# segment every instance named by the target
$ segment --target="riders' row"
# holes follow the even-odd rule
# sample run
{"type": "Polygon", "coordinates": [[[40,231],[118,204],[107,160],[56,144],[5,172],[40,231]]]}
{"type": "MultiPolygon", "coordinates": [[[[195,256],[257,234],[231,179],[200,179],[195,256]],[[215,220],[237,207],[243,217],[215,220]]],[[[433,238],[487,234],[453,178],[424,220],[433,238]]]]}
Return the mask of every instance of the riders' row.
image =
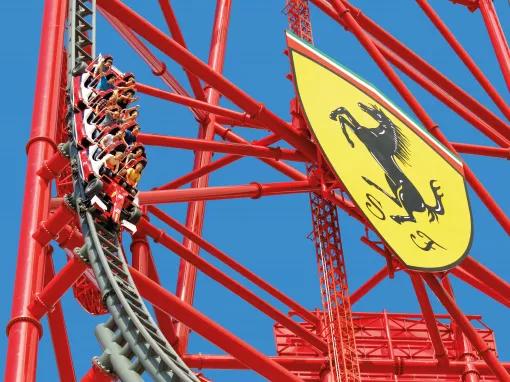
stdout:
{"type": "Polygon", "coordinates": [[[95,174],[100,176],[106,174],[112,179],[118,176],[126,181],[129,186],[136,187],[146,163],[145,148],[136,140],[141,129],[136,120],[138,113],[138,106],[129,107],[130,104],[136,100],[136,84],[134,75],[130,73],[120,74],[113,66],[113,58],[109,56],[100,56],[87,67],[86,72],[81,78],[81,100],[77,107],[83,111],[83,140],[87,143],[82,145],[88,150],[88,158],[95,174]]]}

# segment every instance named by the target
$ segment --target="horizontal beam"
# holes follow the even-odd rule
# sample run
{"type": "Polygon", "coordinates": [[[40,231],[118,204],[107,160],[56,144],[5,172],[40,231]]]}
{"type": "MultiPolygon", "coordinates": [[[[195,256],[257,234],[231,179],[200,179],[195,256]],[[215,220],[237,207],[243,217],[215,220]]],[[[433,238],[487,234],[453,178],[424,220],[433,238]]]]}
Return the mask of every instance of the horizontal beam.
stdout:
{"type": "Polygon", "coordinates": [[[299,382],[300,379],[281,366],[252,347],[216,323],[188,304],[184,302],[135,269],[130,268],[130,272],[139,291],[150,303],[165,311],[170,312],[178,320],[203,337],[233,356],[246,367],[251,369],[257,372],[269,380],[287,382],[299,382]]]}
{"type": "Polygon", "coordinates": [[[139,193],[140,204],[148,205],[150,204],[171,203],[186,202],[200,200],[215,200],[241,198],[251,198],[256,199],[263,196],[269,196],[310,192],[319,191],[320,186],[315,185],[311,185],[309,181],[296,181],[294,182],[285,182],[262,184],[255,182],[247,185],[210,187],[187,189],[179,189],[163,190],[145,191],[139,193]]]}
{"type": "Polygon", "coordinates": [[[223,107],[210,104],[204,101],[198,100],[185,95],[169,92],[158,88],[136,82],[136,88],[140,93],[148,95],[193,108],[194,108],[220,116],[231,119],[234,121],[241,123],[245,123],[250,120],[250,116],[246,113],[237,112],[223,107]]]}
{"type": "Polygon", "coordinates": [[[453,142],[452,145],[457,151],[461,153],[479,155],[495,157],[510,159],[510,148],[505,148],[484,146],[472,144],[458,143],[453,142]]]}
{"type": "Polygon", "coordinates": [[[187,149],[201,151],[208,151],[258,157],[265,158],[270,158],[278,160],[286,160],[303,162],[305,160],[303,156],[294,150],[276,147],[268,147],[250,144],[228,143],[202,139],[197,139],[144,133],[138,136],[139,142],[150,146],[154,146],[187,149]]]}
{"type": "MultiPolygon", "coordinates": [[[[432,376],[443,375],[462,375],[465,369],[465,362],[459,361],[452,361],[447,365],[441,365],[437,360],[414,360],[398,357],[398,359],[359,359],[360,369],[362,373],[371,373],[392,374],[400,376],[415,374],[420,374],[432,376]]],[[[223,355],[189,354],[182,357],[184,361],[190,368],[205,369],[240,370],[248,368],[232,357],[223,355]]],[[[320,372],[328,361],[326,357],[314,356],[316,357],[284,356],[267,357],[291,371],[300,372],[320,372]]],[[[489,376],[493,375],[490,370],[484,362],[477,361],[472,363],[482,376],[489,376]]],[[[510,363],[503,363],[504,367],[510,371],[510,363]]]]}

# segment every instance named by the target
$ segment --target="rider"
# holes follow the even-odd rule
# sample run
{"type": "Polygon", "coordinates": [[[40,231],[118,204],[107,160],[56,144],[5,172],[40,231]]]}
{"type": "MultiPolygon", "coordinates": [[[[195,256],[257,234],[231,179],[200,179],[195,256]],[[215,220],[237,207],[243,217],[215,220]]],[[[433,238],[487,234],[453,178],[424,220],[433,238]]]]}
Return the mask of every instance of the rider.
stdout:
{"type": "Polygon", "coordinates": [[[134,169],[131,167],[127,169],[126,176],[126,180],[129,185],[133,187],[136,187],[139,181],[141,176],[141,172],[143,171],[143,163],[139,162],[135,165],[134,169]]]}
{"type": "Polygon", "coordinates": [[[100,173],[102,173],[103,172],[105,168],[109,170],[115,175],[119,170],[123,157],[124,154],[120,151],[115,151],[115,152],[107,154],[106,154],[102,160],[102,164],[100,167],[100,173]]]}
{"type": "Polygon", "coordinates": [[[136,141],[140,130],[139,125],[135,125],[134,127],[125,131],[124,139],[128,146],[129,146],[133,145],[136,141]]]}

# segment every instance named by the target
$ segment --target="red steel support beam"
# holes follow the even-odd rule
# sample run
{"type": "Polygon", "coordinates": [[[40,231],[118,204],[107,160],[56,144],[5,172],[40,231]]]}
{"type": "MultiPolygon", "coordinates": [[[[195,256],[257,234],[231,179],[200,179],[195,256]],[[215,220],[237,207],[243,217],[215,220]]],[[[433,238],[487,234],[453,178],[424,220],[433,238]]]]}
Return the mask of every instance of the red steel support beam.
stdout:
{"type": "MultiPolygon", "coordinates": [[[[425,110],[406,86],[382,54],[369,36],[356,21],[350,11],[341,0],[331,0],[339,18],[344,20],[346,24],[377,64],[395,88],[404,99],[428,131],[430,131],[441,143],[455,153],[454,149],[439,129],[437,124],[432,120],[425,110]]],[[[479,197],[506,232],[510,234],[510,220],[484,187],[476,177],[469,167],[464,163],[464,169],[465,177],[468,182],[473,188],[479,197]]]]}
{"type": "MultiPolygon", "coordinates": [[[[137,228],[151,237],[157,242],[161,244],[204,273],[267,315],[283,325],[295,334],[309,343],[322,352],[327,352],[327,346],[325,342],[314,334],[310,332],[272,306],[223,272],[200,257],[195,255],[194,253],[172,238],[162,230],[149,223],[144,217],[138,224],[137,228]]],[[[185,324],[185,320],[181,320],[176,315],[175,317],[185,324]]]]}
{"type": "MultiPolygon", "coordinates": [[[[158,0],[166,22],[169,29],[173,38],[183,47],[187,49],[184,37],[179,26],[169,0],[158,0]]],[[[200,100],[205,100],[206,97],[199,79],[194,74],[189,72],[190,71],[184,70],[187,76],[195,97],[200,100]]]]}
{"type": "Polygon", "coordinates": [[[278,160],[286,160],[304,162],[304,157],[296,151],[277,147],[266,147],[257,145],[219,142],[213,140],[185,138],[181,137],[143,133],[138,136],[138,140],[145,145],[195,150],[205,150],[213,152],[228,153],[246,156],[250,156],[266,158],[270,158],[278,160]]]}
{"type": "Polygon", "coordinates": [[[303,153],[308,159],[312,160],[316,159],[316,147],[310,140],[294,131],[287,123],[225,78],[184,48],[174,40],[168,37],[142,17],[118,0],[98,0],[97,3],[103,10],[127,24],[130,28],[155,46],[178,63],[198,76],[238,106],[253,116],[255,120],[259,121],[303,153]]]}
{"type": "Polygon", "coordinates": [[[350,298],[351,306],[357,302],[369,292],[377,285],[388,276],[388,268],[389,267],[385,266],[381,269],[361,286],[355,291],[351,294],[350,298]]]}
{"type": "Polygon", "coordinates": [[[141,93],[169,101],[187,106],[191,108],[197,109],[230,119],[239,123],[242,124],[250,122],[250,116],[246,113],[237,112],[229,109],[202,101],[183,95],[166,91],[147,85],[137,82],[136,89],[141,93]]]}
{"type": "Polygon", "coordinates": [[[510,51],[506,37],[500,23],[492,0],[478,0],[478,5],[488,32],[490,39],[498,61],[505,81],[509,90],[510,90],[510,51]]]}
{"type": "MultiPolygon", "coordinates": [[[[178,94],[189,97],[188,93],[172,74],[168,71],[165,63],[157,58],[133,32],[122,22],[108,13],[102,12],[101,7],[99,10],[105,18],[140,56],[147,64],[155,76],[161,77],[163,82],[178,94]]],[[[190,109],[198,119],[203,119],[204,113],[200,110],[192,108],[190,109]]]]}
{"type": "Polygon", "coordinates": [[[305,320],[316,325],[319,323],[319,319],[295,301],[274,287],[220,250],[215,247],[200,236],[194,233],[176,220],[159,209],[153,206],[148,206],[147,210],[159,219],[184,236],[188,238],[197,244],[203,249],[228,266],[245,277],[260,288],[292,309],[298,315],[305,320]]]}
{"type": "Polygon", "coordinates": [[[463,62],[482,87],[504,115],[508,119],[510,119],[510,109],[506,102],[492,85],[473,59],[458,41],[453,34],[430,5],[427,0],[416,0],[418,4],[455,52],[463,62]]]}
{"type": "MultiPolygon", "coordinates": [[[[156,189],[169,189],[178,188],[205,174],[210,173],[228,165],[243,157],[242,156],[236,155],[227,155],[204,166],[163,185],[155,188],[156,189]]],[[[263,159],[261,160],[264,161],[291,178],[295,180],[307,180],[306,176],[294,168],[284,163],[273,160],[263,159]]],[[[267,146],[279,140],[277,136],[272,134],[253,142],[254,145],[267,146]]]]}
{"type": "Polygon", "coordinates": [[[47,181],[36,175],[46,159],[50,158],[56,147],[53,139],[56,135],[60,79],[62,71],[64,31],[66,12],[66,0],[46,0],[44,6],[39,57],[34,96],[34,105],[30,138],[27,147],[27,164],[25,188],[17,263],[11,315],[11,319],[7,326],[8,341],[5,374],[5,380],[11,382],[31,382],[35,380],[38,344],[42,331],[40,324],[31,317],[28,306],[33,297],[43,284],[44,270],[43,247],[31,236],[37,229],[40,222],[46,218],[49,211],[50,187],[47,181]]]}
{"type": "MultiPolygon", "coordinates": [[[[61,381],[66,381],[73,382],[76,380],[72,356],[70,349],[66,326],[62,308],[59,302],[57,302],[48,313],[48,322],[56,359],[59,376],[61,381]]],[[[45,282],[46,284],[54,278],[54,266],[50,251],[48,251],[45,258],[46,262],[45,267],[45,282]]]]}
{"type": "MultiPolygon", "coordinates": [[[[510,126],[490,110],[483,105],[461,88],[398,40],[372,20],[362,13],[361,10],[345,2],[348,8],[362,27],[369,33],[382,43],[379,46],[383,44],[394,52],[394,54],[399,56],[412,67],[419,71],[424,76],[440,87],[452,97],[477,115],[483,120],[510,140],[510,126]]],[[[341,24],[345,26],[343,22],[338,16],[331,4],[326,0],[310,0],[328,15],[341,24]]]]}
{"type": "Polygon", "coordinates": [[[421,309],[434,350],[436,359],[439,361],[439,364],[444,365],[449,363],[448,354],[441,337],[434,312],[420,274],[413,272],[408,272],[411,279],[415,293],[421,309]]]}
{"type": "Polygon", "coordinates": [[[510,375],[504,367],[499,361],[496,356],[493,349],[490,348],[478,334],[471,324],[468,318],[464,315],[455,302],[450,294],[449,295],[433,274],[427,274],[425,272],[422,276],[432,290],[436,295],[440,301],[450,314],[464,334],[475,348],[479,355],[486,363],[489,368],[501,382],[506,382],[510,381],[510,375]]]}
{"type": "Polygon", "coordinates": [[[321,186],[311,185],[309,181],[296,181],[294,182],[285,182],[262,184],[255,182],[247,185],[231,186],[224,186],[197,188],[179,189],[148,191],[140,192],[139,196],[140,204],[144,205],[166,203],[171,203],[195,201],[228,199],[237,198],[249,198],[258,199],[258,197],[319,191],[321,186]]]}
{"type": "Polygon", "coordinates": [[[200,335],[233,356],[243,364],[260,374],[269,380],[283,382],[287,381],[297,382],[301,381],[300,379],[278,364],[238,338],[188,304],[182,301],[177,297],[170,293],[136,270],[132,269],[131,274],[139,291],[149,302],[165,311],[170,312],[180,321],[200,335]]]}
{"type": "MultiPolygon", "coordinates": [[[[479,382],[479,374],[472,364],[475,359],[473,352],[473,348],[466,335],[464,335],[462,328],[455,320],[452,320],[450,327],[453,333],[453,341],[454,339],[456,358],[459,360],[465,361],[466,365],[462,375],[462,382],[479,382]]],[[[441,284],[444,288],[445,292],[451,297],[453,302],[456,302],[451,282],[448,274],[444,274],[441,279],[441,284]]]]}
{"type": "Polygon", "coordinates": [[[442,102],[466,121],[472,125],[498,145],[504,147],[509,147],[510,143],[509,139],[481,118],[462,103],[450,95],[445,91],[436,83],[422,74],[412,65],[408,63],[384,45],[376,40],[374,42],[385,58],[413,80],[442,102]]]}
{"type": "Polygon", "coordinates": [[[31,303],[28,308],[35,319],[39,319],[52,310],[53,306],[57,303],[67,290],[71,287],[87,268],[87,264],[82,259],[77,256],[72,256],[66,264],[44,287],[41,292],[36,293],[31,303]]]}
{"type": "Polygon", "coordinates": [[[510,148],[505,148],[491,147],[472,144],[458,143],[453,142],[452,145],[456,151],[461,153],[479,155],[495,157],[501,158],[510,159],[510,148]]]}
{"type": "MultiPolygon", "coordinates": [[[[188,96],[186,91],[178,83],[168,72],[164,63],[158,60],[136,36],[132,31],[125,26],[118,20],[103,12],[105,17],[140,55],[147,63],[155,74],[161,76],[164,82],[179,94],[184,96],[188,96]]],[[[270,159],[262,159],[262,161],[295,180],[303,180],[307,178],[304,175],[287,164],[270,159]]],[[[247,141],[216,123],[214,131],[224,139],[239,143],[249,143],[247,141]]],[[[191,110],[199,120],[205,119],[205,114],[201,109],[192,107],[191,110]]],[[[257,126],[261,124],[251,118],[251,123],[257,126]]],[[[253,117],[247,114],[248,119],[253,117]]],[[[262,144],[263,138],[258,144],[262,144]]],[[[235,161],[231,157],[230,161],[235,161]]],[[[271,141],[268,145],[275,142],[271,141]]]]}
{"type": "MultiPolygon", "coordinates": [[[[231,0],[217,0],[210,46],[208,64],[214,73],[221,74],[223,70],[229,24],[230,20],[231,0]]],[[[189,304],[193,304],[196,285],[196,269],[189,263],[181,259],[179,266],[178,278],[176,288],[176,295],[183,301],[189,304]]],[[[188,204],[186,219],[186,227],[199,235],[202,234],[205,212],[205,201],[199,200],[188,204]]],[[[210,141],[214,140],[216,129],[216,116],[210,113],[199,126],[198,137],[210,141]]],[[[193,170],[197,170],[210,164],[212,157],[212,151],[196,151],[194,160],[193,170]]],[[[184,354],[187,350],[189,334],[189,328],[179,323],[177,329],[180,342],[179,347],[180,352],[184,354]]],[[[208,87],[206,91],[206,99],[209,104],[218,105],[220,98],[220,93],[215,89],[208,87]]],[[[192,189],[207,187],[209,182],[209,176],[206,174],[190,182],[192,189]]],[[[201,253],[197,244],[184,237],[183,245],[197,256],[201,253]]]]}
{"type": "Polygon", "coordinates": [[[510,284],[495,274],[487,268],[475,260],[471,257],[466,257],[465,259],[459,267],[471,275],[478,279],[481,283],[485,284],[489,288],[493,288],[500,294],[504,296],[510,296],[510,284]]]}
{"type": "MultiPolygon", "coordinates": [[[[133,236],[130,248],[132,255],[132,259],[133,267],[143,274],[149,277],[157,283],[161,284],[154,262],[146,235],[140,232],[136,232],[133,236]]],[[[174,348],[177,344],[178,340],[176,333],[174,324],[171,316],[156,307],[155,306],[154,311],[159,327],[169,342],[174,348]]]]}
{"type": "Polygon", "coordinates": [[[454,268],[449,272],[459,279],[470,285],[474,288],[485,294],[506,307],[510,308],[510,299],[502,293],[491,284],[488,284],[468,272],[461,265],[454,268]]]}
{"type": "Polygon", "coordinates": [[[262,125],[258,124],[254,121],[248,118],[249,116],[250,115],[246,114],[246,119],[244,120],[234,119],[226,117],[222,115],[216,115],[216,122],[221,125],[235,126],[252,128],[268,130],[267,128],[262,125]]]}
{"type": "MultiPolygon", "coordinates": [[[[226,355],[194,354],[184,355],[183,360],[190,368],[205,369],[240,370],[248,368],[244,365],[240,361],[230,356],[226,355]]],[[[303,372],[318,372],[323,368],[329,365],[326,357],[322,356],[309,357],[301,356],[273,356],[268,358],[290,371],[303,372]]]]}
{"type": "MultiPolygon", "coordinates": [[[[416,360],[399,357],[396,359],[380,359],[376,360],[360,359],[359,362],[362,373],[394,374],[398,369],[398,376],[403,376],[415,374],[432,376],[443,375],[462,375],[465,367],[465,363],[461,361],[452,361],[447,365],[440,365],[438,361],[434,360],[416,360]]],[[[191,354],[183,357],[183,359],[189,367],[203,369],[242,370],[248,368],[232,356],[203,354],[191,354]]],[[[326,357],[321,357],[277,356],[278,357],[267,357],[275,362],[290,370],[298,372],[320,372],[327,361],[326,357]]],[[[473,364],[482,376],[493,376],[493,374],[484,362],[473,362],[473,364]]],[[[505,369],[510,370],[510,363],[504,363],[505,369]]]]}

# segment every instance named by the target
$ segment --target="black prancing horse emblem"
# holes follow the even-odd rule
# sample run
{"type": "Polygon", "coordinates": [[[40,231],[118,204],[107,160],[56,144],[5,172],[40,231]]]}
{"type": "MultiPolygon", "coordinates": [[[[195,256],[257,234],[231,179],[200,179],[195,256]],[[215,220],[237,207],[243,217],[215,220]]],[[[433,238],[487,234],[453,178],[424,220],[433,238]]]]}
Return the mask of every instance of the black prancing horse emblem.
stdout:
{"type": "Polygon", "coordinates": [[[436,180],[432,179],[429,183],[435,199],[435,206],[427,205],[418,190],[401,169],[395,158],[397,158],[404,163],[408,163],[410,153],[408,147],[408,141],[397,126],[391,121],[381,109],[374,105],[367,106],[360,102],[357,106],[380,124],[374,128],[369,128],[360,124],[345,107],[339,107],[330,113],[330,119],[339,121],[343,133],[350,146],[354,148],[354,143],[351,139],[346,128],[349,127],[365,146],[384,171],[386,180],[392,194],[388,193],[381,187],[368,178],[361,176],[367,183],[388,197],[397,205],[405,210],[407,214],[403,215],[392,215],[391,217],[396,223],[401,224],[405,222],[416,222],[414,212],[428,212],[430,222],[438,221],[438,216],[445,213],[442,201],[443,194],[439,192],[440,186],[435,185],[436,180]]]}

